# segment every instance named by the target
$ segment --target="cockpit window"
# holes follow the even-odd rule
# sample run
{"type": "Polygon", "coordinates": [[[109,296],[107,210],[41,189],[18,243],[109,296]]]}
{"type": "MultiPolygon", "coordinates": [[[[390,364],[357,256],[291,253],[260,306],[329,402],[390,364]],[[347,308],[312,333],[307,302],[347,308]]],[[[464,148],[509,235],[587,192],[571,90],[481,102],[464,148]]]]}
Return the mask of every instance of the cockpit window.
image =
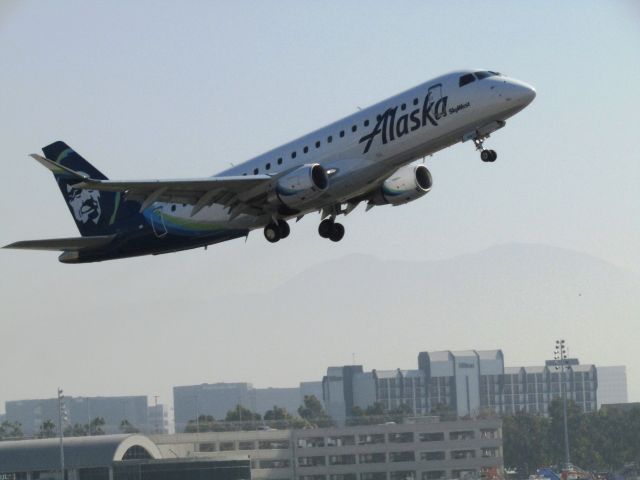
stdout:
{"type": "Polygon", "coordinates": [[[478,79],[479,80],[493,76],[500,75],[496,72],[488,71],[477,71],[479,72],[475,72],[475,75],[478,79]]]}
{"type": "Polygon", "coordinates": [[[464,74],[466,75],[462,75],[459,79],[459,86],[461,87],[466,85],[475,81],[475,78],[473,74],[464,74]]]}

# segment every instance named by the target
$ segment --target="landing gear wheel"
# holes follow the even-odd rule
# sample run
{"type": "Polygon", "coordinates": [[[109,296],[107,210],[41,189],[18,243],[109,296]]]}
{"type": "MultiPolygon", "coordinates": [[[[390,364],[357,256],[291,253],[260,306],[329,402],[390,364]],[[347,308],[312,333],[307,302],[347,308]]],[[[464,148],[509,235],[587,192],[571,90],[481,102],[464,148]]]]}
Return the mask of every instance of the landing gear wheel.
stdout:
{"type": "Polygon", "coordinates": [[[480,155],[483,162],[494,162],[497,158],[497,153],[493,150],[482,150],[480,155]]]}
{"type": "Polygon", "coordinates": [[[338,242],[343,238],[345,233],[345,229],[343,225],[339,223],[334,223],[331,230],[329,235],[329,239],[334,242],[338,242]]]}
{"type": "Polygon", "coordinates": [[[278,223],[279,235],[280,239],[283,239],[288,237],[290,233],[290,227],[286,221],[281,219],[278,223]]]}
{"type": "Polygon", "coordinates": [[[280,229],[278,225],[273,223],[271,223],[264,227],[264,236],[270,243],[274,243],[281,239],[280,233],[280,229]]]}
{"type": "Polygon", "coordinates": [[[490,161],[493,162],[497,159],[497,153],[493,150],[489,150],[490,152],[490,157],[491,155],[490,161]]]}
{"type": "Polygon", "coordinates": [[[330,235],[333,228],[334,223],[333,220],[329,219],[325,219],[319,224],[318,231],[319,235],[323,238],[330,238],[330,235]]]}

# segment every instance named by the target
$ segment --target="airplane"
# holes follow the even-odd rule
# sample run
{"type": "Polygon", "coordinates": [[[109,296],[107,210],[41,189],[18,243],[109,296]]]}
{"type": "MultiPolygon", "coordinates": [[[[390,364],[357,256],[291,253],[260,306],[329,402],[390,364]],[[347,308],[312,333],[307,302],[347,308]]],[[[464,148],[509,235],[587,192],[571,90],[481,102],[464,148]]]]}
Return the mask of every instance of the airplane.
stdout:
{"type": "Polygon", "coordinates": [[[266,240],[273,243],[290,236],[289,221],[314,212],[320,212],[319,235],[334,242],[341,241],[346,230],[335,218],[351,213],[360,203],[366,203],[366,209],[386,205],[399,206],[420,198],[432,189],[432,175],[424,164],[416,161],[460,142],[472,141],[483,162],[495,162],[496,151],[485,148],[484,143],[489,136],[506,125],[506,120],[525,108],[536,96],[536,90],[526,83],[490,70],[459,70],[435,78],[211,177],[187,179],[116,181],[108,178],[61,140],[42,148],[44,155],[30,155],[52,172],[80,232],[80,237],[15,242],[3,248],[62,251],[59,262],[73,264],[168,253],[200,247],[247,236],[252,230],[263,229],[266,240]]]}

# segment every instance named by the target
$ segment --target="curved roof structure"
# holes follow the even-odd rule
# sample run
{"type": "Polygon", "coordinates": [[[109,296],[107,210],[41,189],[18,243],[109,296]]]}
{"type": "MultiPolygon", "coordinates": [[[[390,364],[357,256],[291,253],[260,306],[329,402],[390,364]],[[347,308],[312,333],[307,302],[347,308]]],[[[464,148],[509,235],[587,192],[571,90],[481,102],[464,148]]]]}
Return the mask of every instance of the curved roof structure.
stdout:
{"type": "MultiPolygon", "coordinates": [[[[162,456],[157,446],[146,436],[135,434],[131,435],[123,434],[121,435],[111,435],[84,437],[73,437],[64,439],[64,447],[65,467],[70,468],[109,466],[115,461],[122,460],[128,450],[135,446],[141,447],[148,452],[150,457],[161,460],[162,456]]],[[[54,470],[60,467],[59,438],[49,438],[47,439],[8,441],[0,442],[0,473],[41,470],[54,470]]]]}

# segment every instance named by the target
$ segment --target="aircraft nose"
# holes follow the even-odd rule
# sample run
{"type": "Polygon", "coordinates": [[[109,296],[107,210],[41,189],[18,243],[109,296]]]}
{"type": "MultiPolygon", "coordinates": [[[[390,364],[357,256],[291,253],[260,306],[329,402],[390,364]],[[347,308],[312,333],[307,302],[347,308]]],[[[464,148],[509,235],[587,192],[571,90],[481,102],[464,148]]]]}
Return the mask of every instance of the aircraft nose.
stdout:
{"type": "Polygon", "coordinates": [[[536,96],[536,90],[531,86],[523,82],[514,82],[512,85],[512,94],[513,100],[526,106],[534,100],[536,96]]]}

